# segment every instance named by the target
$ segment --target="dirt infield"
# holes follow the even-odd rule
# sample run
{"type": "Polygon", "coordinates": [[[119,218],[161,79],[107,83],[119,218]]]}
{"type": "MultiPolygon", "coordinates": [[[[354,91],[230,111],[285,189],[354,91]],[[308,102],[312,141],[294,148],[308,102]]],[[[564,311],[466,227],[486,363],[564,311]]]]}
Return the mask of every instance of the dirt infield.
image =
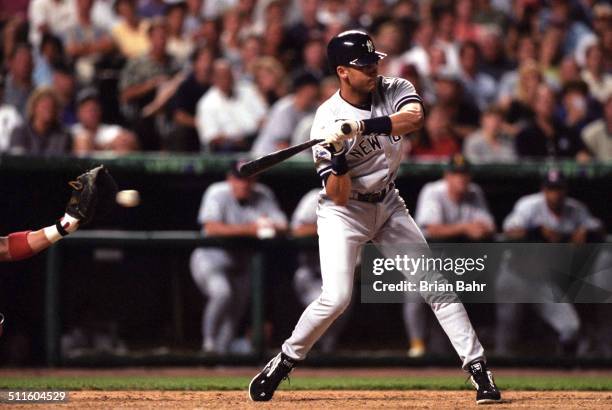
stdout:
{"type": "MultiPolygon", "coordinates": [[[[248,400],[245,391],[214,392],[142,391],[114,391],[110,392],[90,391],[70,392],[70,402],[56,406],[61,408],[82,409],[155,408],[174,409],[321,409],[352,409],[393,408],[442,409],[477,408],[474,399],[474,393],[470,391],[301,391],[297,392],[279,391],[271,403],[253,403],[248,400]]],[[[511,391],[504,394],[504,402],[487,408],[498,409],[608,409],[612,408],[612,392],[535,392],[511,391]]],[[[23,409],[24,405],[3,407],[8,408],[23,409]]]]}

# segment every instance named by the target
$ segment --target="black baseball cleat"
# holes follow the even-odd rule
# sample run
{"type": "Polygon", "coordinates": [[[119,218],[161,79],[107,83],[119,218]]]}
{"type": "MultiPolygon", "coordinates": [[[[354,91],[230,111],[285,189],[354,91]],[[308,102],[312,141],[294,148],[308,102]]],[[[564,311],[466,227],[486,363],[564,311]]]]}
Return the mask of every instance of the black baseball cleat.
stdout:
{"type": "Polygon", "coordinates": [[[501,401],[501,394],[495,385],[493,376],[491,371],[488,370],[484,361],[476,361],[469,365],[469,369],[468,370],[471,375],[470,380],[473,385],[477,390],[476,400],[477,404],[483,404],[496,403],[501,401]]]}
{"type": "Polygon", "coordinates": [[[280,383],[285,379],[287,379],[289,374],[296,365],[296,361],[281,352],[271,360],[267,364],[260,373],[255,376],[251,381],[249,385],[249,398],[253,401],[267,401],[271,400],[280,383]]]}

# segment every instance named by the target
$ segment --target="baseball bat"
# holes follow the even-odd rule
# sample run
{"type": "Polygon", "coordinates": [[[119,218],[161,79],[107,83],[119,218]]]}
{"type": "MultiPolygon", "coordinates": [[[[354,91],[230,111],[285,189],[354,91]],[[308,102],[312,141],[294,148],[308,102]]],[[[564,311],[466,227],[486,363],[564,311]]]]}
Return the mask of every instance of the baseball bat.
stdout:
{"type": "MultiPolygon", "coordinates": [[[[253,176],[264,171],[312,146],[322,143],[325,139],[315,139],[274,152],[245,163],[239,167],[240,176],[247,177],[253,176]]],[[[345,123],[341,126],[341,130],[344,134],[348,134],[351,132],[351,128],[349,124],[345,123]]]]}

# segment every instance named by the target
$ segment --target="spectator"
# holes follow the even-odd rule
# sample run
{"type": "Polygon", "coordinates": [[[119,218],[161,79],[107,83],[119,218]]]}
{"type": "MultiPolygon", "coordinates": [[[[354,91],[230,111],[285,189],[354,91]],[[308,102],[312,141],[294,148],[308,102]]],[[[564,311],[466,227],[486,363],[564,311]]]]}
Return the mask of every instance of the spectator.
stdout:
{"type": "Polygon", "coordinates": [[[61,40],[57,37],[50,34],[43,34],[38,52],[34,53],[34,67],[32,76],[35,87],[50,86],[53,84],[53,68],[55,65],[62,64],[65,59],[64,52],[64,48],[61,40]]]}
{"type": "MultiPolygon", "coordinates": [[[[564,176],[558,170],[552,169],[545,175],[540,192],[526,196],[518,200],[512,212],[504,221],[504,232],[511,239],[523,241],[539,241],[547,243],[569,243],[580,244],[590,241],[596,241],[602,238],[601,222],[592,216],[585,205],[574,199],[567,197],[567,186],[564,176]]],[[[576,346],[579,334],[580,320],[573,305],[566,303],[543,303],[532,305],[539,317],[550,325],[557,333],[562,352],[568,355],[576,353],[576,346]]],[[[521,263],[519,254],[510,255],[512,262],[504,266],[496,286],[498,291],[513,293],[524,297],[529,295],[536,296],[541,289],[534,287],[532,283],[525,283],[524,273],[516,269],[522,267],[533,270],[533,266],[526,266],[521,263]]],[[[497,316],[496,348],[499,354],[507,354],[513,346],[515,339],[506,329],[520,328],[521,304],[496,304],[497,316]]],[[[552,281],[546,285],[546,294],[562,294],[560,289],[556,289],[554,279],[555,272],[546,271],[546,266],[539,266],[537,272],[538,278],[553,274],[552,281]]],[[[548,266],[555,265],[551,261],[548,266]]]]}
{"type": "Polygon", "coordinates": [[[100,61],[102,57],[112,51],[114,47],[112,39],[106,29],[93,23],[92,18],[92,9],[94,0],[76,0],[77,16],[77,20],[76,24],[67,30],[65,40],[66,50],[66,54],[74,61],[78,77],[82,83],[90,83],[93,79],[95,72],[95,64],[100,61]]]}
{"type": "Polygon", "coordinates": [[[523,36],[518,39],[518,43],[516,53],[507,53],[512,64],[515,64],[515,68],[504,73],[501,78],[498,89],[498,103],[505,108],[516,95],[517,91],[519,88],[518,84],[520,80],[520,70],[525,67],[528,60],[539,72],[539,66],[535,63],[537,56],[537,47],[535,42],[530,36],[523,36]],[[516,57],[513,61],[512,57],[516,57]]]}
{"type": "Polygon", "coordinates": [[[436,100],[436,104],[442,107],[449,117],[449,126],[454,134],[461,139],[466,137],[478,128],[480,120],[480,113],[478,108],[472,99],[464,91],[459,78],[453,71],[446,68],[438,72],[434,79],[434,87],[436,100]]]}
{"type": "MultiPolygon", "coordinates": [[[[420,226],[427,238],[435,240],[452,242],[459,241],[483,241],[491,238],[495,230],[493,218],[489,211],[481,188],[472,182],[469,169],[470,165],[462,155],[458,154],[451,157],[448,163],[443,179],[426,184],[418,196],[415,218],[416,223],[420,226]]],[[[409,357],[420,357],[426,353],[425,335],[426,331],[426,316],[425,305],[420,295],[407,292],[403,312],[406,331],[410,338],[409,357]]]]}
{"type": "Polygon", "coordinates": [[[150,22],[145,19],[141,19],[136,12],[136,0],[117,0],[114,4],[114,10],[121,19],[112,29],[112,37],[120,52],[125,58],[133,59],[143,55],[149,51],[150,45],[150,39],[148,34],[150,22]]]}
{"type": "Polygon", "coordinates": [[[225,60],[219,59],[213,64],[213,85],[199,101],[196,110],[196,126],[198,130],[202,146],[212,152],[218,152],[247,151],[258,131],[267,109],[266,105],[253,86],[247,83],[236,83],[229,62],[225,60]]]}
{"type": "Polygon", "coordinates": [[[273,105],[276,101],[286,94],[285,73],[283,66],[281,65],[279,61],[271,57],[262,57],[255,62],[254,69],[254,82],[259,92],[269,106],[273,105]]]}
{"type": "Polygon", "coordinates": [[[161,104],[154,109],[150,108],[145,112],[144,108],[156,98],[156,94],[162,90],[164,86],[171,85],[170,77],[179,72],[180,66],[166,53],[167,37],[167,27],[165,21],[161,18],[153,21],[150,26],[148,35],[149,35],[151,47],[149,52],[141,57],[130,60],[121,72],[120,85],[120,98],[122,111],[129,124],[135,127],[140,138],[140,145],[145,150],[154,150],[159,148],[164,128],[163,117],[154,115],[161,104]]]}
{"type": "Polygon", "coordinates": [[[429,51],[432,47],[434,38],[434,27],[432,21],[425,19],[423,19],[419,22],[412,40],[412,46],[401,57],[405,65],[414,65],[421,76],[428,77],[431,73],[429,59],[429,51]]]}
{"type": "Polygon", "coordinates": [[[30,45],[23,43],[17,45],[14,49],[12,54],[8,62],[8,72],[5,79],[3,98],[3,103],[14,106],[22,117],[26,117],[26,105],[32,91],[33,91],[32,77],[33,63],[30,45]]]}
{"type": "MultiPolygon", "coordinates": [[[[303,118],[299,123],[297,123],[292,135],[290,145],[296,145],[308,141],[310,138],[310,134],[314,118],[314,113],[311,113],[303,118]]],[[[339,79],[335,76],[330,76],[323,79],[320,86],[319,101],[321,103],[332,97],[332,95],[338,91],[339,87],[339,79]]],[[[312,152],[308,150],[298,154],[307,158],[311,158],[312,152]]]]}
{"type": "Polygon", "coordinates": [[[477,25],[473,22],[474,10],[474,5],[472,0],[458,0],[455,4],[455,8],[456,20],[454,32],[455,37],[458,41],[463,42],[475,41],[477,39],[478,31],[477,25]]]}
{"type": "Polygon", "coordinates": [[[325,45],[318,39],[309,40],[304,46],[302,59],[304,64],[295,72],[305,71],[309,72],[320,79],[329,73],[326,57],[326,52],[325,45]]]}
{"type": "MultiPolygon", "coordinates": [[[[203,312],[202,321],[203,350],[207,352],[224,353],[228,350],[247,307],[251,290],[249,271],[251,252],[238,249],[198,248],[192,253],[190,265],[193,279],[204,296],[208,299],[203,312]]],[[[211,184],[204,194],[200,208],[198,218],[203,234],[209,237],[248,237],[269,238],[284,232],[287,227],[286,217],[280,209],[272,191],[268,187],[255,182],[255,178],[244,178],[239,175],[236,162],[227,174],[226,181],[211,184]]]]}
{"type": "Polygon", "coordinates": [[[28,101],[27,106],[27,122],[17,127],[12,131],[9,150],[11,154],[24,155],[61,155],[69,153],[71,148],[71,141],[70,136],[59,120],[61,109],[60,101],[55,91],[50,88],[40,88],[33,92],[28,101]]]}
{"type": "Polygon", "coordinates": [[[493,78],[479,70],[478,65],[480,58],[480,52],[476,43],[470,42],[466,42],[461,46],[459,55],[461,80],[466,91],[476,103],[481,111],[492,103],[497,93],[497,84],[493,78]]]}
{"type": "Polygon", "coordinates": [[[255,77],[255,73],[259,59],[261,56],[262,50],[261,39],[256,36],[250,35],[241,40],[240,51],[240,57],[237,62],[233,62],[234,72],[238,78],[241,78],[246,81],[254,81],[255,77]]]}
{"type": "Polygon", "coordinates": [[[610,93],[604,105],[604,117],[593,122],[586,126],[582,131],[582,139],[584,143],[597,160],[602,161],[612,161],[612,93],[610,93]]]}
{"type": "Polygon", "coordinates": [[[53,87],[59,100],[62,111],[60,115],[60,119],[63,125],[68,126],[74,125],[77,121],[75,98],[76,90],[76,80],[72,67],[61,62],[53,67],[53,87]]]}
{"type": "Polygon", "coordinates": [[[589,94],[588,86],[582,81],[567,83],[561,91],[561,104],[558,110],[559,116],[564,125],[573,132],[580,134],[583,128],[590,122],[600,116],[601,111],[599,102],[591,98],[589,94]]]}
{"type": "MultiPolygon", "coordinates": [[[[6,152],[9,147],[11,132],[23,123],[23,119],[15,107],[11,105],[3,103],[0,103],[0,153],[6,152]]],[[[4,84],[4,80],[0,75],[0,101],[3,101],[4,84]]]]}
{"type": "Polygon", "coordinates": [[[538,86],[533,104],[534,118],[516,137],[515,144],[517,152],[520,157],[543,158],[549,157],[558,158],[574,158],[580,161],[585,161],[589,160],[589,154],[577,133],[569,129],[554,118],[555,98],[554,91],[548,86],[543,84],[538,86]]]}
{"type": "Polygon", "coordinates": [[[77,96],[78,118],[79,122],[71,127],[71,131],[73,139],[73,153],[80,155],[84,155],[89,154],[95,151],[106,151],[121,154],[132,152],[137,149],[137,139],[135,135],[127,130],[117,125],[102,124],[102,109],[97,91],[91,88],[81,90],[77,96]]]}
{"type": "MultiPolygon", "coordinates": [[[[293,279],[293,288],[304,309],[320,296],[322,283],[318,249],[313,249],[300,249],[298,256],[298,266],[293,279]]],[[[292,216],[291,223],[291,235],[296,238],[317,238],[317,210],[321,189],[317,188],[309,191],[301,198],[292,216]]],[[[347,309],[322,337],[318,344],[322,352],[328,353],[334,350],[337,340],[349,319],[350,305],[347,309]]]]}
{"type": "Polygon", "coordinates": [[[168,23],[168,28],[169,36],[167,46],[167,53],[179,63],[185,63],[193,53],[195,45],[190,37],[184,32],[184,23],[187,10],[187,5],[183,0],[166,6],[165,16],[168,23]]]}
{"type": "Polygon", "coordinates": [[[482,114],[481,121],[481,128],[469,136],[464,143],[463,153],[469,162],[476,163],[503,162],[512,162],[516,160],[516,155],[512,138],[503,131],[503,113],[499,108],[493,107],[488,109],[482,114]]]}
{"type": "Polygon", "coordinates": [[[315,108],[319,92],[319,83],[316,77],[309,73],[304,73],[299,75],[294,79],[293,86],[293,93],[282,98],[272,106],[260,133],[256,139],[251,152],[255,156],[261,156],[286,147],[288,146],[293,132],[297,124],[315,108]]]}
{"type": "MultiPolygon", "coordinates": [[[[300,20],[287,29],[287,37],[288,43],[295,47],[296,55],[301,56],[303,55],[303,50],[307,43],[313,39],[321,38],[324,32],[325,27],[319,20],[317,14],[321,1],[319,0],[300,0],[299,2],[301,14],[300,16],[300,20]]],[[[296,63],[299,64],[301,61],[297,59],[296,63]]]]}
{"type": "Polygon", "coordinates": [[[537,64],[534,60],[526,60],[520,67],[518,71],[518,80],[515,84],[515,89],[512,94],[509,94],[504,97],[500,98],[500,105],[506,112],[505,119],[509,125],[510,132],[515,135],[533,119],[533,114],[532,104],[539,86],[542,82],[542,76],[537,64]]]}
{"type": "Polygon", "coordinates": [[[183,24],[184,35],[191,39],[192,41],[196,41],[197,33],[202,22],[202,12],[203,0],[186,0],[186,13],[184,19],[184,26],[183,24]]]}
{"type": "Polygon", "coordinates": [[[29,42],[36,47],[40,45],[43,34],[51,34],[63,39],[69,28],[75,25],[77,21],[77,13],[76,0],[65,0],[61,1],[53,0],[32,0],[28,9],[29,35],[29,42]]]}
{"type": "Polygon", "coordinates": [[[418,159],[431,160],[445,160],[460,152],[460,146],[457,140],[457,136],[452,132],[449,116],[445,109],[441,106],[437,105],[430,109],[425,121],[425,129],[421,133],[414,147],[413,146],[410,154],[418,159]]]}
{"type": "Polygon", "coordinates": [[[599,101],[603,103],[609,94],[612,93],[612,75],[604,70],[604,58],[602,46],[596,43],[586,49],[586,63],[581,75],[583,80],[588,84],[590,93],[599,101]]]}
{"type": "Polygon", "coordinates": [[[174,98],[174,121],[177,127],[169,141],[168,149],[174,151],[200,151],[200,144],[196,126],[196,111],[197,103],[205,93],[209,90],[212,79],[212,63],[214,59],[214,53],[212,49],[207,47],[202,47],[196,52],[193,58],[193,68],[190,74],[180,85],[174,98]]]}
{"type": "Polygon", "coordinates": [[[504,73],[508,71],[511,67],[507,57],[504,53],[501,34],[497,28],[487,28],[479,37],[478,42],[481,53],[481,60],[480,64],[482,72],[491,76],[495,81],[499,83],[504,73]]]}

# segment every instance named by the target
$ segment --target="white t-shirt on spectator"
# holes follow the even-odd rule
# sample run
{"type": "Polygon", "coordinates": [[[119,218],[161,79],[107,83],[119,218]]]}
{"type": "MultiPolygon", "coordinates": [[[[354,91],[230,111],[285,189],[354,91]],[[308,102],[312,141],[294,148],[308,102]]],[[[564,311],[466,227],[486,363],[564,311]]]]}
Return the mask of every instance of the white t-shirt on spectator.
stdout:
{"type": "Polygon", "coordinates": [[[216,87],[214,86],[198,101],[196,109],[196,125],[202,145],[207,147],[209,142],[219,135],[223,135],[230,140],[238,140],[248,135],[256,133],[260,123],[267,111],[267,105],[254,86],[249,83],[242,82],[235,85],[233,97],[229,98],[216,87]]]}
{"type": "Polygon", "coordinates": [[[11,105],[5,104],[0,106],[0,152],[5,152],[9,148],[10,142],[10,137],[13,130],[15,128],[23,123],[22,118],[16,108],[11,105]]]}
{"type": "MultiPolygon", "coordinates": [[[[94,138],[94,142],[96,146],[104,146],[113,142],[116,137],[122,132],[122,128],[117,125],[113,125],[101,124],[97,129],[94,138]]],[[[72,126],[71,131],[74,139],[79,135],[85,132],[89,132],[80,124],[78,123],[72,126]]]]}

